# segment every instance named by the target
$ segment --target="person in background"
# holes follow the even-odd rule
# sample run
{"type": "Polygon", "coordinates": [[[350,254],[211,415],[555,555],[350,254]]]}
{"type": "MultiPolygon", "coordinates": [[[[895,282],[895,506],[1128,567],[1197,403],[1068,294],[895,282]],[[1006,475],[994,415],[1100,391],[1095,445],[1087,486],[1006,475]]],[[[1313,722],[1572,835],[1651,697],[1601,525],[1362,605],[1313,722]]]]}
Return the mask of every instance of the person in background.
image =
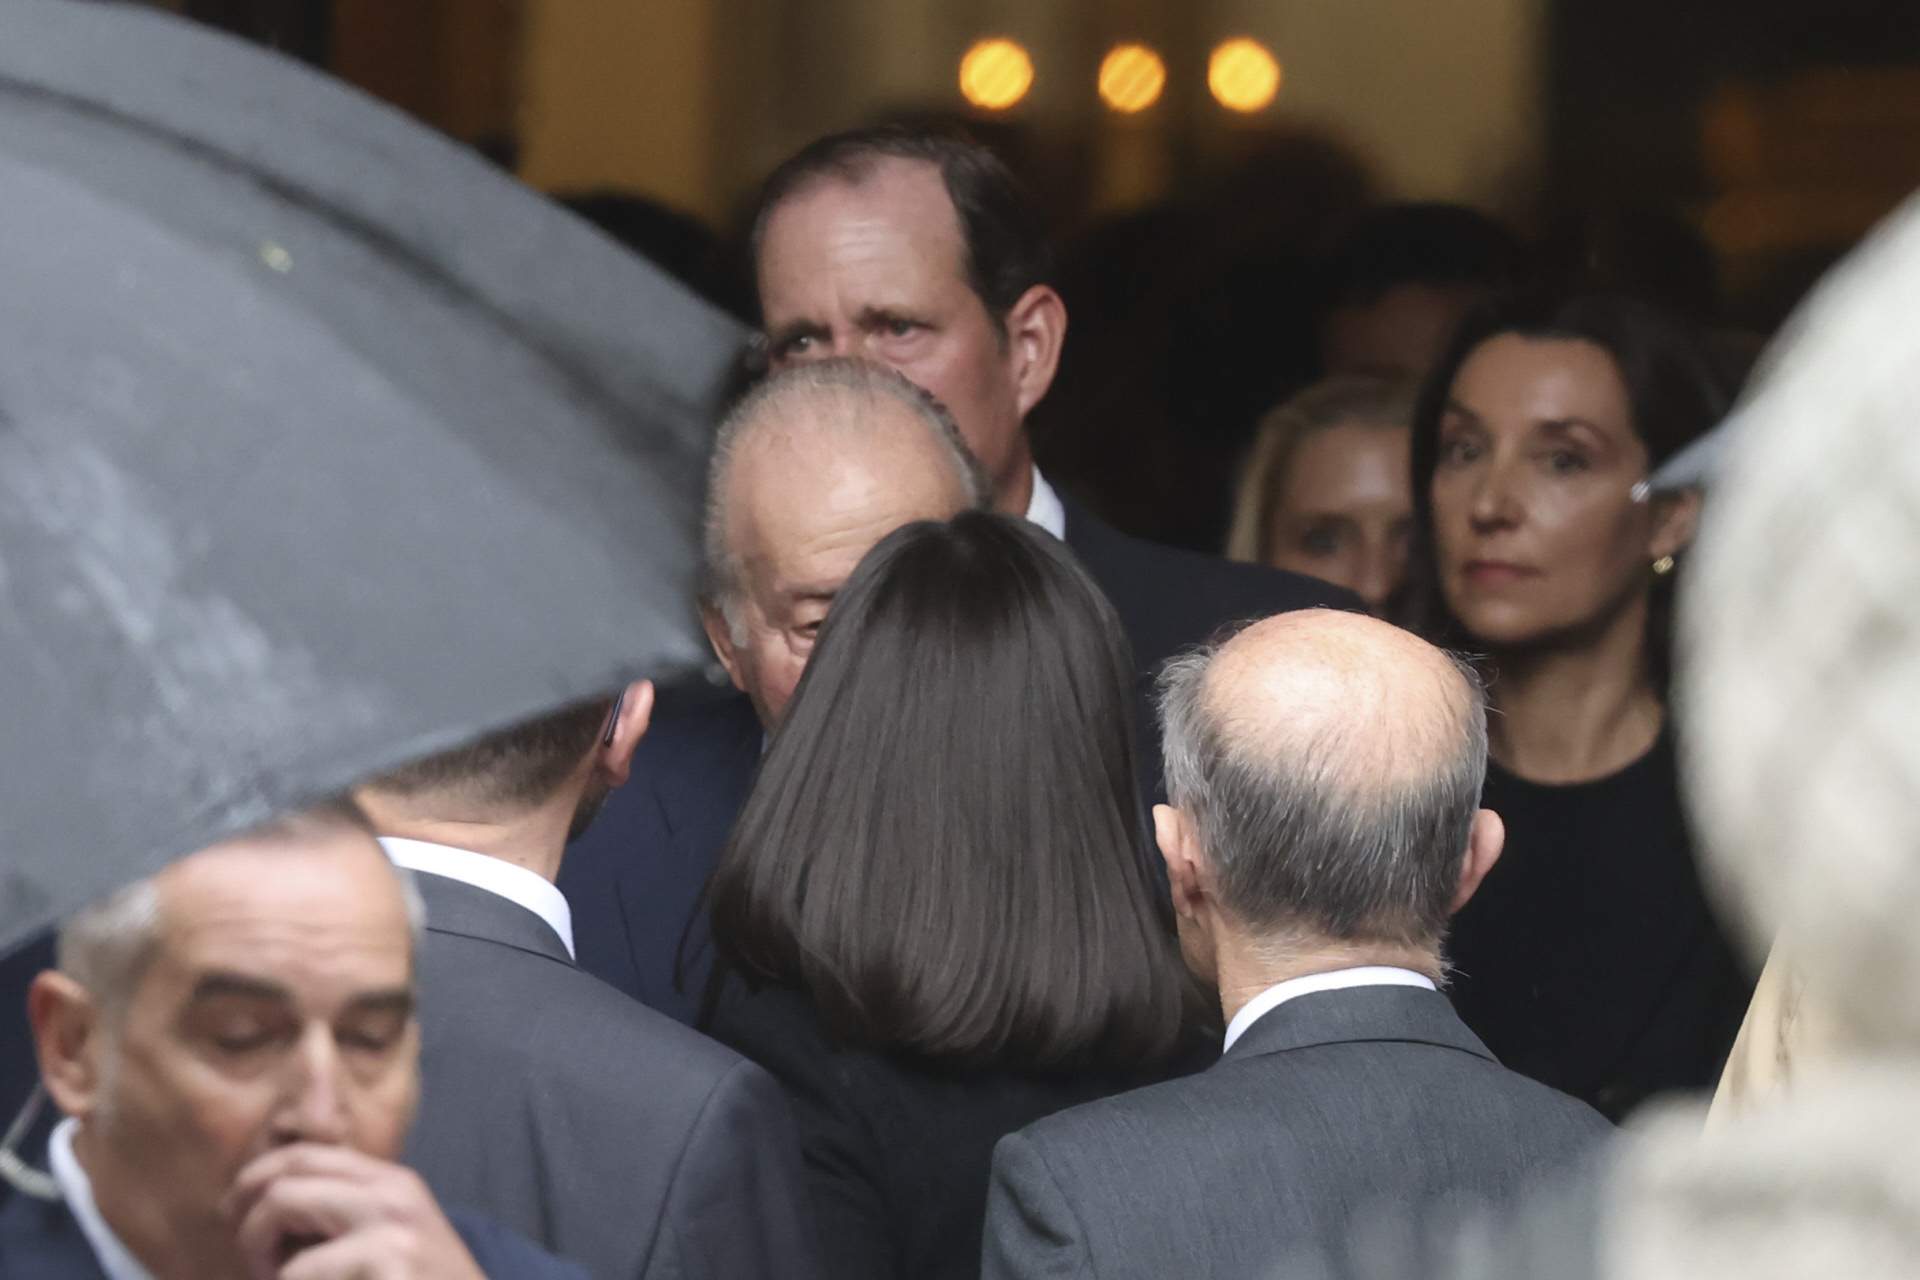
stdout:
{"type": "Polygon", "coordinates": [[[1475,307],[1527,284],[1530,269],[1527,248],[1507,227],[1476,209],[1442,203],[1385,204],[1361,217],[1335,252],[1327,270],[1326,305],[1318,331],[1322,375],[1358,372],[1387,373],[1421,379],[1441,356],[1458,324],[1475,307]]]}
{"type": "Polygon", "coordinates": [[[609,1280],[807,1278],[815,1274],[792,1118],[776,1083],[739,1056],[629,999],[574,965],[571,911],[555,884],[569,835],[588,825],[610,792],[626,780],[633,752],[647,730],[654,690],[643,681],[613,695],[570,706],[372,779],[356,792],[390,858],[413,874],[428,915],[419,960],[424,1100],[409,1143],[408,1159],[442,1198],[479,1209],[609,1280]]]}
{"type": "Polygon", "coordinates": [[[867,555],[838,598],[709,889],[718,966],[702,1024],[785,1082],[797,1112],[829,1274],[840,1280],[938,1280],[976,1275],[991,1150],[998,1137],[1061,1107],[1164,1077],[1184,1050],[1196,1005],[1140,849],[1129,713],[1133,666],[1111,608],[1062,544],[1023,521],[971,512],[946,523],[921,522],[894,532],[867,555]]]}
{"type": "Polygon", "coordinates": [[[1507,1203],[1605,1138],[1609,1127],[1589,1107],[1500,1066],[1439,993],[1447,922],[1501,857],[1502,822],[1477,804],[1486,761],[1486,709],[1477,680],[1463,664],[1388,623],[1348,614],[1314,610],[1263,621],[1169,666],[1162,683],[1171,804],[1154,810],[1187,964],[1216,990],[1227,1027],[1223,1057],[1203,1073],[1067,1110],[1003,1140],[996,1151],[982,1271],[985,1280],[1096,1275],[1109,1280],[1286,1275],[1277,1265],[1288,1253],[1342,1238],[1349,1219],[1440,1195],[1485,1203],[1507,1203]]]}
{"type": "Polygon", "coordinates": [[[1713,366],[1686,330],[1637,302],[1594,296],[1508,304],[1471,320],[1428,382],[1415,418],[1413,606],[1431,635],[1487,655],[1494,716],[1485,804],[1507,819],[1508,852],[1453,928],[1454,1002],[1503,1062],[1621,1117],[1653,1093],[1713,1085],[1738,1026],[1751,984],[1708,907],[1677,789],[1674,732],[1666,707],[1668,620],[1673,587],[1699,512],[1699,492],[1650,493],[1645,481],[1661,462],[1720,419],[1729,401],[1713,366]]]}
{"type": "Polygon", "coordinates": [[[986,502],[987,486],[946,411],[900,374],[870,361],[842,360],[803,365],[764,380],[730,411],[718,429],[707,485],[700,610],[710,639],[735,688],[724,695],[663,692],[650,729],[633,753],[630,782],[609,795],[598,819],[572,842],[557,882],[570,904],[580,966],[634,998],[685,1023],[692,1021],[708,963],[705,916],[695,907],[810,655],[829,606],[861,557],[887,533],[913,520],[948,517],[986,502]]]}
{"type": "MultiPolygon", "coordinates": [[[[1026,418],[1051,387],[1068,328],[1065,305],[1052,283],[1053,263],[1038,215],[1015,176],[987,148],[930,130],[882,127],[828,136],[806,146],[772,172],[762,191],[752,229],[753,261],[768,361],[776,369],[834,356],[861,356],[894,367],[944,403],[988,475],[996,511],[1026,517],[1069,545],[1114,606],[1141,668],[1143,694],[1161,661],[1229,622],[1305,606],[1351,607],[1350,595],[1309,578],[1148,543],[1109,527],[1049,483],[1033,462],[1026,418]]],[[[1158,758],[1155,735],[1143,741],[1150,762],[1158,758]]]]}
{"type": "Polygon", "coordinates": [[[1411,525],[1411,419],[1416,385],[1402,378],[1365,374],[1333,377],[1299,392],[1263,417],[1240,476],[1225,553],[1233,560],[1266,564],[1317,578],[1355,592],[1372,612],[1380,614],[1403,579],[1411,525]]]}
{"type": "Polygon", "coordinates": [[[58,967],[35,977],[28,1005],[44,1086],[66,1118],[54,1131],[50,1152],[55,1199],[19,1194],[0,1213],[0,1275],[36,1280],[358,1280],[480,1280],[481,1276],[584,1280],[585,1273],[484,1219],[443,1211],[420,1177],[398,1162],[419,1095],[415,962],[420,907],[354,808],[339,801],[288,817],[193,854],[75,914],[58,934],[58,967]]]}

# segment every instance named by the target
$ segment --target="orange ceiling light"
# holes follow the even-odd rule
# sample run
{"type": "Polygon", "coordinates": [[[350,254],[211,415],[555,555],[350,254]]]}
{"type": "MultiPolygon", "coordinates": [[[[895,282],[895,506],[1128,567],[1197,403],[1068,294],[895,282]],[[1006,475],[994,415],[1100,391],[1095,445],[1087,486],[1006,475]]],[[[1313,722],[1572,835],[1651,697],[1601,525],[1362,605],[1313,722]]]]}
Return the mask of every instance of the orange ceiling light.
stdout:
{"type": "Polygon", "coordinates": [[[1026,96],[1034,81],[1034,67],[1028,51],[1017,42],[1002,37],[978,40],[963,54],[959,69],[959,89],[967,102],[984,110],[1001,111],[1011,108],[1026,96]]]}
{"type": "Polygon", "coordinates": [[[1133,114],[1146,110],[1160,99],[1166,80],[1166,67],[1160,55],[1149,46],[1139,43],[1123,43],[1110,50],[1101,62],[1097,83],[1100,97],[1110,109],[1123,114],[1133,114]]]}
{"type": "Polygon", "coordinates": [[[1281,66],[1269,49],[1255,39],[1241,37],[1224,41],[1213,50],[1208,63],[1208,85],[1213,97],[1224,107],[1235,112],[1250,114],[1264,109],[1274,101],[1282,81],[1281,66]]]}

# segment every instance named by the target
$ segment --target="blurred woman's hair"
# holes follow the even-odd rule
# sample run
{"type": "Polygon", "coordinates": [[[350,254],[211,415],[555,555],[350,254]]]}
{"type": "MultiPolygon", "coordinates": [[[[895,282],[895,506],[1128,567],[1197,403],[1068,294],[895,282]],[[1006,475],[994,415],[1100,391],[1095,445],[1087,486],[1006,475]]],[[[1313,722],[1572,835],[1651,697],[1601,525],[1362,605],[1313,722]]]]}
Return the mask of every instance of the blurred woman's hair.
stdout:
{"type": "Polygon", "coordinates": [[[971,513],[897,529],[866,556],[836,599],[801,683],[708,889],[719,972],[807,992],[828,1029],[847,1042],[963,1067],[1031,1071],[1146,1067],[1167,1059],[1182,1034],[1191,991],[1143,856],[1130,721],[1134,666],[1114,611],[1062,544],[1021,520],[971,513]]]}
{"type": "MultiPolygon", "coordinates": [[[[1648,474],[1717,423],[1730,408],[1732,390],[1702,337],[1686,324],[1638,300],[1614,295],[1581,295],[1559,298],[1550,295],[1502,299],[1471,314],[1423,385],[1415,408],[1412,452],[1414,525],[1406,588],[1391,616],[1442,644],[1472,647],[1472,639],[1451,615],[1439,586],[1430,486],[1438,463],[1440,425],[1459,371],[1483,344],[1503,335],[1590,343],[1608,354],[1626,392],[1631,428],[1648,453],[1648,474]]],[[[1668,676],[1673,587],[1679,572],[1652,579],[1645,654],[1657,686],[1664,690],[1668,676]]]]}
{"type": "Polygon", "coordinates": [[[1314,383],[1268,411],[1257,424],[1255,438],[1240,471],[1225,553],[1230,560],[1265,564],[1272,548],[1267,545],[1273,509],[1281,494],[1294,454],[1303,438],[1315,432],[1348,424],[1365,427],[1405,427],[1410,423],[1418,387],[1407,378],[1388,374],[1350,374],[1333,376],[1314,383]]]}

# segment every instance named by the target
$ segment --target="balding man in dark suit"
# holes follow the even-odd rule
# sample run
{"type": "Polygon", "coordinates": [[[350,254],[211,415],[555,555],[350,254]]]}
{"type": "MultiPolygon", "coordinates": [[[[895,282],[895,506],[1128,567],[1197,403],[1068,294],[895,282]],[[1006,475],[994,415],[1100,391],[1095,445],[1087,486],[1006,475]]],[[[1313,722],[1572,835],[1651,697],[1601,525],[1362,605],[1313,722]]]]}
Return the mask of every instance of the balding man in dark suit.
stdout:
{"type": "Polygon", "coordinates": [[[1344,1237],[1352,1215],[1448,1195],[1501,1203],[1605,1136],[1609,1126],[1586,1106],[1503,1068],[1460,1021],[1438,988],[1444,928],[1500,854],[1502,823],[1477,805],[1486,757],[1484,700],[1469,670],[1403,631],[1359,615],[1310,610],[1264,621],[1167,669],[1163,708],[1170,804],[1154,811],[1188,964],[1217,988],[1228,1025],[1223,1058],[1203,1073],[1057,1114],[1003,1140],[997,1148],[983,1261],[985,1280],[1099,1276],[1104,1280],[1265,1276],[1291,1253],[1344,1237]]]}

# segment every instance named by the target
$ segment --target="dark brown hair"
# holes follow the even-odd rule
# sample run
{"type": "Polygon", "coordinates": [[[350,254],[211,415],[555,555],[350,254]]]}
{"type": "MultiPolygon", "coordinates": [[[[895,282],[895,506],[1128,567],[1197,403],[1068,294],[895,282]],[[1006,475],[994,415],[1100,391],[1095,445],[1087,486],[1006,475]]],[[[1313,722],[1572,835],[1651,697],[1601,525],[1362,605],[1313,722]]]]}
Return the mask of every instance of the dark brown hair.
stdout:
{"type": "Polygon", "coordinates": [[[1062,544],[1021,520],[969,512],[949,522],[916,522],[892,533],[865,557],[838,598],[708,890],[720,971],[805,991],[832,1033],[862,1047],[904,1051],[945,1065],[1031,1071],[1148,1067],[1166,1059],[1182,1033],[1188,986],[1142,855],[1130,724],[1133,663],[1113,610],[1062,544]]]}

